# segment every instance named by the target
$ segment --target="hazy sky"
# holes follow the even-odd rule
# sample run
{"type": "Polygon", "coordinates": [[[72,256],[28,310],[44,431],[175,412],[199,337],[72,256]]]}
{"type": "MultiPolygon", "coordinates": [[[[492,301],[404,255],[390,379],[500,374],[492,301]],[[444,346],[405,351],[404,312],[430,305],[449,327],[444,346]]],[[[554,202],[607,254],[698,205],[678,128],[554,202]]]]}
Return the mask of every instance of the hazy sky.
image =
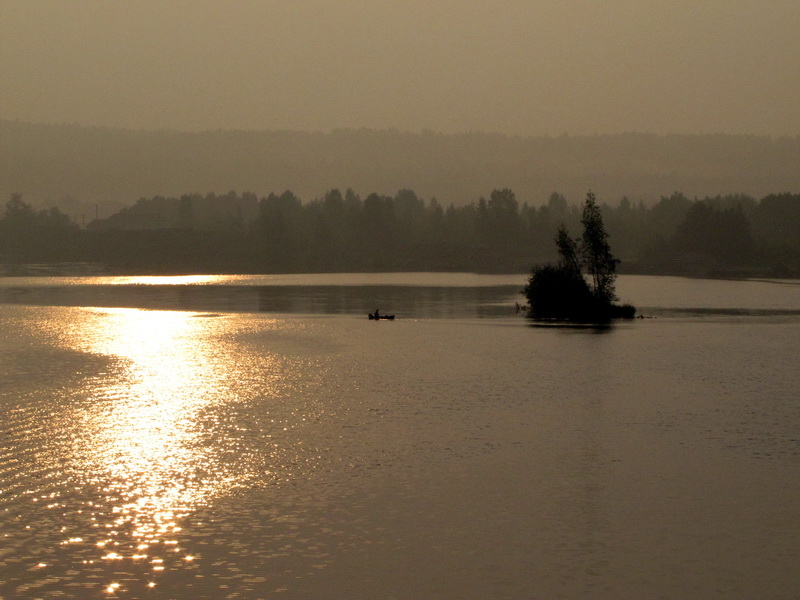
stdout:
{"type": "Polygon", "coordinates": [[[426,128],[442,132],[495,131],[513,134],[582,134],[626,132],[800,134],[800,0],[166,0],[0,0],[0,118],[141,128],[329,130],[350,127],[389,128],[416,131],[426,128]]]}

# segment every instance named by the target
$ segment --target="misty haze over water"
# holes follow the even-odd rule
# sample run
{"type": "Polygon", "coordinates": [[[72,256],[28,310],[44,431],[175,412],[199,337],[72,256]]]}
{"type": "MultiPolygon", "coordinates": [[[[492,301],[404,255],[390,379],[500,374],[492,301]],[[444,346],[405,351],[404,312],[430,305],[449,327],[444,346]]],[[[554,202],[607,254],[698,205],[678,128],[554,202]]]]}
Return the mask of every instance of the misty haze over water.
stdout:
{"type": "Polygon", "coordinates": [[[106,597],[198,600],[274,598],[425,599],[637,598],[771,600],[800,597],[800,406],[800,283],[800,176],[800,4],[795,0],[722,0],[526,2],[519,0],[308,1],[2,0],[0,10],[0,240],[0,600],[106,597]],[[590,189],[598,195],[614,248],[628,272],[690,274],[696,278],[620,275],[616,292],[644,318],[599,326],[530,321],[518,304],[529,266],[552,258],[555,228],[580,224],[579,203],[590,189]],[[482,271],[506,275],[376,271],[482,271]],[[395,321],[367,320],[377,308],[395,321]]]}

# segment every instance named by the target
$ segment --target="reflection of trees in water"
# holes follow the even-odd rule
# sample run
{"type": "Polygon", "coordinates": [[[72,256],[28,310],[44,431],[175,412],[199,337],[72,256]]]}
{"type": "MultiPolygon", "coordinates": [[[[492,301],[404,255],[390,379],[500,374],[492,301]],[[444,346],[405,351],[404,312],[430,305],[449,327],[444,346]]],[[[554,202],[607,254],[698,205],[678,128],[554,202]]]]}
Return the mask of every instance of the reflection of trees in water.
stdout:
{"type": "Polygon", "coordinates": [[[56,286],[0,288],[0,302],[35,305],[122,307],[168,310],[326,314],[348,314],[365,315],[378,308],[384,313],[395,314],[399,317],[436,318],[514,316],[514,303],[519,297],[519,286],[484,286],[480,287],[372,285],[364,286],[239,286],[217,285],[82,285],[77,286],[56,286]]]}
{"type": "Polygon", "coordinates": [[[367,314],[379,308],[382,312],[405,317],[432,318],[463,317],[482,317],[514,314],[513,298],[519,290],[514,286],[480,287],[386,286],[276,286],[258,288],[259,311],[273,312],[339,314],[367,314]]]}

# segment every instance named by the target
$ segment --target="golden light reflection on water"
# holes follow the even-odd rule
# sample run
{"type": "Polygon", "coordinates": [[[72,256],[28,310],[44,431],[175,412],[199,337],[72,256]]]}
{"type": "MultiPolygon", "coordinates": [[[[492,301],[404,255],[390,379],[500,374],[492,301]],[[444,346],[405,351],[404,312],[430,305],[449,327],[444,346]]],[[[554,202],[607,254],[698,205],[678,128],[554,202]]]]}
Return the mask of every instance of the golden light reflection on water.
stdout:
{"type": "Polygon", "coordinates": [[[190,275],[170,276],[164,275],[162,276],[124,276],[114,277],[111,282],[112,284],[127,285],[183,285],[221,283],[226,277],[215,275],[190,275]]]}
{"type": "Polygon", "coordinates": [[[209,442],[215,423],[207,413],[217,402],[234,400],[225,363],[219,359],[213,331],[219,319],[191,313],[121,309],[95,309],[95,316],[81,330],[80,338],[87,352],[115,357],[123,369],[94,390],[95,397],[83,420],[84,437],[75,441],[75,456],[83,462],[81,471],[101,498],[92,517],[98,538],[96,544],[103,562],[128,560],[148,563],[155,574],[164,570],[166,557],[187,562],[195,559],[182,550],[176,535],[181,531],[179,523],[192,509],[208,503],[248,475],[241,464],[234,469],[221,458],[219,446],[209,442]]]}
{"type": "MultiPolygon", "coordinates": [[[[239,498],[268,487],[267,496],[292,490],[289,485],[319,469],[319,449],[309,438],[325,409],[319,393],[326,378],[323,357],[329,349],[320,346],[315,324],[251,314],[216,314],[113,308],[69,307],[30,311],[37,318],[24,322],[46,345],[33,346],[37,353],[24,351],[18,381],[12,382],[3,434],[10,437],[0,445],[0,467],[6,480],[0,488],[0,507],[9,519],[0,519],[0,598],[55,597],[61,590],[75,591],[75,597],[145,597],[151,586],[167,597],[202,597],[191,593],[172,595],[166,590],[202,585],[217,576],[227,584],[235,581],[247,552],[242,548],[239,498]]],[[[256,524],[266,531],[274,514],[247,519],[246,531],[256,524]]],[[[15,309],[23,318],[29,309],[15,309]]]]}

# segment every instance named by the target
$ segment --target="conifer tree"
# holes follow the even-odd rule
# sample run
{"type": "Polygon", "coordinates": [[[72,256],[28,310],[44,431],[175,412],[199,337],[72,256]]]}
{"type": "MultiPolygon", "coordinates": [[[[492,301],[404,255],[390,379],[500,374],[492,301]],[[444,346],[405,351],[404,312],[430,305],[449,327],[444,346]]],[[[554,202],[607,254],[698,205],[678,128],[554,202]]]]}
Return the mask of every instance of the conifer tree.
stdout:
{"type": "Polygon", "coordinates": [[[603,224],[602,215],[594,194],[590,191],[587,195],[583,210],[581,222],[584,228],[581,247],[581,252],[587,271],[592,279],[592,291],[597,299],[610,304],[617,299],[615,292],[616,266],[618,260],[612,255],[608,239],[608,235],[603,224]]]}

